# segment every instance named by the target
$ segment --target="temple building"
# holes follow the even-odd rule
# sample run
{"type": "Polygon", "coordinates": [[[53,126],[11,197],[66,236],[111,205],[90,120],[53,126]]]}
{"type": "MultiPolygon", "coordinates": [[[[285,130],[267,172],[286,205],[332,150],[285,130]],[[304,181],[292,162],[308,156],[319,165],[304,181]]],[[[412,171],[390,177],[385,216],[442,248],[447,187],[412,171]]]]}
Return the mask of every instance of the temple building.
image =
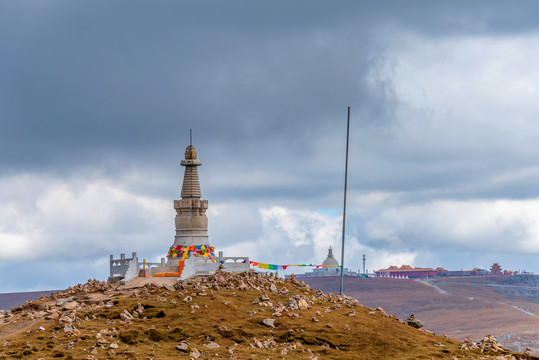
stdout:
{"type": "Polygon", "coordinates": [[[413,278],[418,277],[439,276],[439,271],[432,268],[419,268],[417,267],[413,268],[408,265],[404,265],[400,267],[394,266],[390,266],[389,268],[385,269],[376,270],[375,272],[377,277],[394,278],[413,278]]]}
{"type": "MultiPolygon", "coordinates": [[[[333,255],[333,250],[329,246],[327,258],[322,262],[322,266],[318,268],[313,269],[313,271],[302,274],[295,274],[295,278],[318,277],[324,277],[331,276],[333,277],[341,275],[341,269],[339,263],[333,255]]],[[[358,272],[353,272],[346,268],[344,268],[344,276],[358,276],[358,272]]]]}
{"type": "Polygon", "coordinates": [[[490,275],[503,275],[502,269],[500,265],[497,263],[493,263],[495,264],[491,265],[490,271],[490,275]]]}

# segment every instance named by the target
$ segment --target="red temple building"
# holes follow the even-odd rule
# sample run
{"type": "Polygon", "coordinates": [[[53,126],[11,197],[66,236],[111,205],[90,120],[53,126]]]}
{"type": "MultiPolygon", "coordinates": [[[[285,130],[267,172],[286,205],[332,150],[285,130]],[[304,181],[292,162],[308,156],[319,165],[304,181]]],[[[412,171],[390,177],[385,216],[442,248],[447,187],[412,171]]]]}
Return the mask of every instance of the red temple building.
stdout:
{"type": "Polygon", "coordinates": [[[497,263],[495,263],[491,266],[490,271],[490,275],[503,275],[502,269],[500,265],[497,263]]]}
{"type": "Polygon", "coordinates": [[[438,276],[438,271],[432,268],[419,268],[417,267],[413,268],[408,265],[404,265],[400,267],[394,266],[390,266],[389,268],[385,269],[376,270],[376,275],[379,277],[400,278],[404,277],[411,278],[417,277],[438,276]]]}

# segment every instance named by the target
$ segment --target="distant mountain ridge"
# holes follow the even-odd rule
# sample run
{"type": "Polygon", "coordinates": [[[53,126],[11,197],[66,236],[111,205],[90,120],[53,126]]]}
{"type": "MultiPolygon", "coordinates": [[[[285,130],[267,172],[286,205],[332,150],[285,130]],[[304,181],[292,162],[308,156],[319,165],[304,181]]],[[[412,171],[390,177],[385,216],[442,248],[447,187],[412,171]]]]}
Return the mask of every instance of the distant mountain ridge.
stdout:
{"type": "Polygon", "coordinates": [[[44,295],[44,294],[48,296],[54,291],[58,292],[60,290],[50,290],[46,291],[23,292],[11,293],[0,293],[0,310],[8,310],[13,307],[16,307],[23,304],[28,300],[37,300],[40,296],[44,295]]]}

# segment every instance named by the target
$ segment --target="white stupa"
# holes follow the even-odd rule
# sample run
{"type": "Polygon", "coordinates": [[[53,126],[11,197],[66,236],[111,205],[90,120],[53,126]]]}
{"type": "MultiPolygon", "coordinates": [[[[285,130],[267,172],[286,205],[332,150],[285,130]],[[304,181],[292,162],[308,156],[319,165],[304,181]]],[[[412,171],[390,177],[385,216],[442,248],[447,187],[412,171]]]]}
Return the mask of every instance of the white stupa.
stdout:
{"type": "Polygon", "coordinates": [[[209,201],[201,199],[201,192],[197,167],[202,165],[201,161],[197,159],[197,153],[194,145],[188,145],[185,152],[185,159],[180,162],[185,168],[180,200],[174,200],[174,209],[176,210],[174,243],[168,251],[166,265],[151,268],[151,276],[165,276],[170,277],[174,276],[186,279],[195,275],[212,275],[218,268],[222,263],[226,270],[237,272],[249,270],[249,257],[229,257],[225,258],[220,251],[217,257],[208,239],[208,220],[206,213],[209,201]]]}

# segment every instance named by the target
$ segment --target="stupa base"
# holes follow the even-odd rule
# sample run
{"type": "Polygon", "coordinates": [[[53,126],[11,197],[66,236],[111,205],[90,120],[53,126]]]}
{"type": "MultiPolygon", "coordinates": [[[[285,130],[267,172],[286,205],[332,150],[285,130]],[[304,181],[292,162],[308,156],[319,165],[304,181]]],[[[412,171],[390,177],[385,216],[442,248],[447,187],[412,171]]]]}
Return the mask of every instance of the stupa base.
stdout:
{"type": "Polygon", "coordinates": [[[178,260],[180,259],[170,259],[166,264],[166,266],[151,268],[151,277],[176,277],[185,280],[193,276],[206,276],[213,275],[219,266],[219,262],[214,262],[210,259],[202,258],[186,258],[183,263],[178,260]]]}

